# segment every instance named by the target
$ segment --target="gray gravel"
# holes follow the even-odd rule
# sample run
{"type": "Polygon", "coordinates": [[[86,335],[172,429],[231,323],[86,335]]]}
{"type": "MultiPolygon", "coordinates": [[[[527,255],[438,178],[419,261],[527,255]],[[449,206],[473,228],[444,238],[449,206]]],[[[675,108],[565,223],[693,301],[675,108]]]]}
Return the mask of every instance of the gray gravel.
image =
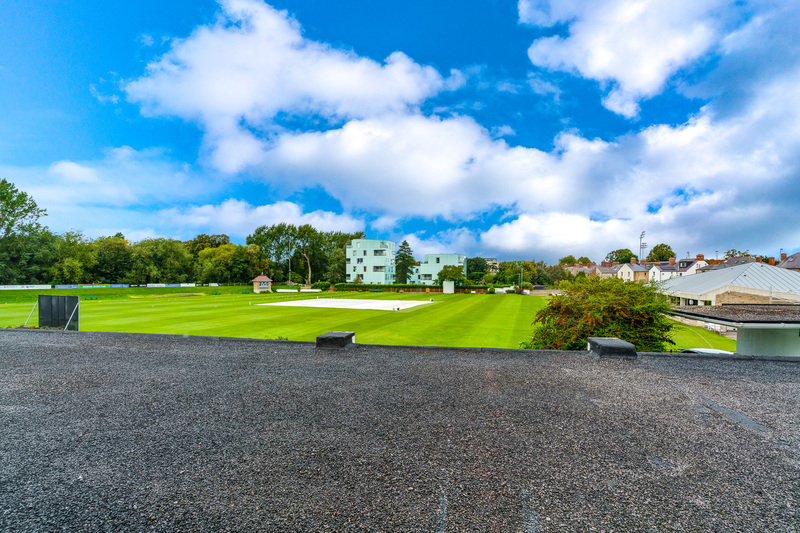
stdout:
{"type": "Polygon", "coordinates": [[[159,531],[746,531],[797,532],[800,526],[800,363],[643,357],[635,361],[593,360],[584,353],[463,351],[361,346],[345,351],[317,351],[312,344],[165,336],[0,330],[0,531],[154,530],[159,531]]]}

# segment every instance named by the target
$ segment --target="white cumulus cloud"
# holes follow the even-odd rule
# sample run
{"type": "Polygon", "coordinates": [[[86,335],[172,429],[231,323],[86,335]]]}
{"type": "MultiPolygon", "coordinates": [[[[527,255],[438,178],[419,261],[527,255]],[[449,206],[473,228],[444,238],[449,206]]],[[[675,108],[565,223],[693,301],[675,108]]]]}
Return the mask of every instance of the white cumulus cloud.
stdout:
{"type": "Polygon", "coordinates": [[[536,39],[527,52],[533,64],[547,69],[568,71],[587,78],[611,84],[603,103],[607,108],[626,117],[635,117],[638,113],[640,100],[654,96],[662,90],[667,80],[683,67],[695,61],[706,53],[722,38],[721,23],[715,17],[719,8],[728,3],[721,0],[597,0],[593,1],[519,0],[520,21],[547,27],[564,23],[568,28],[568,36],[558,35],[536,39]]]}

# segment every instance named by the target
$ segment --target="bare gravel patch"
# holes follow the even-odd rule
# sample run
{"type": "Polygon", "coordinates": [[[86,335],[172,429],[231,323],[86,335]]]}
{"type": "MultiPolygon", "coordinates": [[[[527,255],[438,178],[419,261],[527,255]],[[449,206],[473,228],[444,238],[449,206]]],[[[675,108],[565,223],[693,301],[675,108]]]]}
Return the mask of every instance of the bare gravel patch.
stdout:
{"type": "Polygon", "coordinates": [[[202,531],[798,531],[800,527],[800,363],[643,357],[635,361],[593,360],[583,353],[457,350],[362,346],[344,351],[318,350],[309,343],[169,336],[3,330],[0,341],[0,531],[111,530],[202,531]]]}

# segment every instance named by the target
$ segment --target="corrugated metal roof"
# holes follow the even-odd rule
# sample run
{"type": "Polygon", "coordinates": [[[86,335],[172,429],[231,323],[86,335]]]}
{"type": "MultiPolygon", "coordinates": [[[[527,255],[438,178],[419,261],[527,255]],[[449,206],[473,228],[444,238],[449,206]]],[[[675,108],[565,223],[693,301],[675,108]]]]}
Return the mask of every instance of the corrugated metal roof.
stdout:
{"type": "Polygon", "coordinates": [[[699,274],[670,279],[664,283],[663,290],[695,294],[703,294],[729,285],[769,291],[794,293],[800,295],[800,273],[762,263],[747,263],[731,267],[699,274]]]}

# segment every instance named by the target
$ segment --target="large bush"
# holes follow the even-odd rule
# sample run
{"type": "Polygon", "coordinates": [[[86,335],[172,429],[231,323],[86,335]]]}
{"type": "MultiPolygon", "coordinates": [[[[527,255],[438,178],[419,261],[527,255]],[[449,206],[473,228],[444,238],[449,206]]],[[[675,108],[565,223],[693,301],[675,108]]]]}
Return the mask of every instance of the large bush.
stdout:
{"type": "Polygon", "coordinates": [[[666,297],[658,292],[656,285],[633,282],[626,283],[617,278],[600,279],[588,278],[560,284],[561,294],[552,297],[546,307],[537,313],[534,324],[539,326],[534,333],[529,347],[534,349],[585,350],[588,337],[616,337],[635,344],[637,351],[665,352],[668,344],[674,344],[670,337],[672,323],[664,314],[670,307],[666,297]]]}

